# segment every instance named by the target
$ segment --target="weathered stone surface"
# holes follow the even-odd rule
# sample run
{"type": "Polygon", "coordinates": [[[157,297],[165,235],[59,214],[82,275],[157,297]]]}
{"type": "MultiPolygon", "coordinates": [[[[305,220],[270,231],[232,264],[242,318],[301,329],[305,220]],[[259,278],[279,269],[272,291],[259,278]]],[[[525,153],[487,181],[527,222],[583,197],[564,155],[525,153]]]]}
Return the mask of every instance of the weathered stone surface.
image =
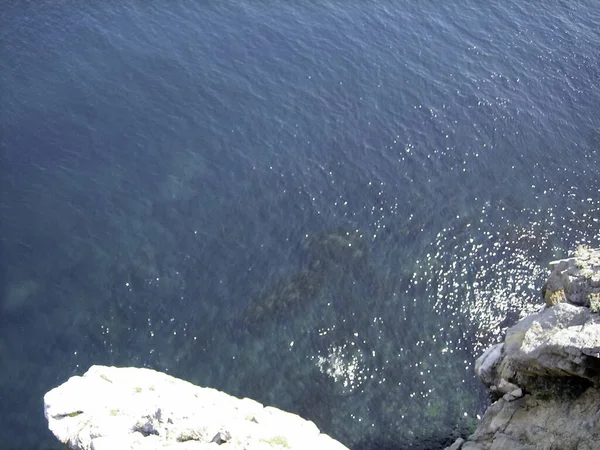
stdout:
{"type": "MultiPolygon", "coordinates": [[[[600,404],[600,391],[594,388],[590,388],[581,395],[572,399],[557,397],[544,400],[532,393],[510,403],[501,398],[488,409],[476,431],[467,441],[476,444],[482,449],[515,449],[546,450],[591,449],[596,448],[600,439],[600,415],[598,411],[600,404]]],[[[461,449],[470,448],[463,445],[461,449]]]]}
{"type": "Polygon", "coordinates": [[[343,450],[347,448],[320,431],[315,424],[296,415],[271,407],[266,407],[253,400],[236,398],[214,389],[199,387],[163,373],[144,368],[92,366],[82,377],[72,377],[62,385],[48,392],[44,397],[45,413],[50,429],[58,439],[71,449],[92,450],[135,449],[167,449],[188,450],[225,448],[253,450],[318,448],[328,450],[343,450]]]}
{"type": "Polygon", "coordinates": [[[451,446],[446,449],[449,450],[457,450],[461,448],[465,441],[463,438],[458,438],[451,446]]]}
{"type": "Polygon", "coordinates": [[[584,306],[590,306],[590,294],[596,294],[600,293],[600,249],[579,248],[573,258],[555,261],[549,264],[552,272],[545,284],[543,290],[544,296],[547,302],[548,306],[553,306],[554,302],[550,298],[561,299],[575,305],[584,306]]]}
{"type": "Polygon", "coordinates": [[[574,376],[587,379],[600,386],[600,315],[592,313],[588,308],[575,306],[569,303],[561,303],[528,317],[507,331],[503,351],[503,359],[500,365],[499,376],[520,385],[526,385],[528,377],[551,376],[551,377],[574,376]]]}
{"type": "Polygon", "coordinates": [[[600,316],[595,309],[594,303],[600,291],[600,250],[579,249],[573,258],[557,261],[550,264],[552,272],[542,291],[547,305],[538,313],[525,318],[508,330],[504,342],[491,347],[476,362],[476,373],[498,399],[488,409],[474,434],[464,442],[455,442],[453,449],[470,450],[497,450],[502,449],[583,450],[600,448],[600,316]]]}
{"type": "Polygon", "coordinates": [[[496,380],[496,369],[502,357],[503,343],[499,343],[494,345],[485,351],[484,354],[477,359],[475,365],[475,371],[480,380],[488,387],[492,386],[496,380]]]}

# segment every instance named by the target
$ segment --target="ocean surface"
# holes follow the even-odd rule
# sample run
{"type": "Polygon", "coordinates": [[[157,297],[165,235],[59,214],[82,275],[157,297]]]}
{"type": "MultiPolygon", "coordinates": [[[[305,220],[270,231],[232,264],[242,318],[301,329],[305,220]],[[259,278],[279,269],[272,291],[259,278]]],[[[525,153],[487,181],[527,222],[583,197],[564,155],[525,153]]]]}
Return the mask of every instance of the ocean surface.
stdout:
{"type": "Polygon", "coordinates": [[[96,364],[148,367],[300,414],[352,449],[439,449],[471,431],[490,400],[472,372],[475,358],[521,316],[539,309],[548,261],[568,256],[580,244],[600,246],[600,3],[596,0],[414,2],[405,0],[355,1],[141,1],[0,1],[0,436],[5,449],[58,449],[43,417],[43,393],[96,364]]]}

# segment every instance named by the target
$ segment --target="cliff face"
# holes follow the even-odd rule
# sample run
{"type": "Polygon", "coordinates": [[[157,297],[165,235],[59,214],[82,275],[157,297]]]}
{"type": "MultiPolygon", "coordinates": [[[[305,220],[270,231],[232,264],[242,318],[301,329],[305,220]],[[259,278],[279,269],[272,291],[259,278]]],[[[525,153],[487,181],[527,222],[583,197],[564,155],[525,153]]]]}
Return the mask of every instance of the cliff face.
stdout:
{"type": "Polygon", "coordinates": [[[579,249],[573,258],[550,263],[551,274],[543,289],[543,294],[546,304],[540,312],[525,318],[508,330],[504,342],[491,347],[476,361],[476,373],[497,400],[489,407],[475,432],[465,441],[459,438],[448,450],[498,450],[502,449],[587,450],[598,449],[600,444],[600,313],[600,250],[579,249]]]}

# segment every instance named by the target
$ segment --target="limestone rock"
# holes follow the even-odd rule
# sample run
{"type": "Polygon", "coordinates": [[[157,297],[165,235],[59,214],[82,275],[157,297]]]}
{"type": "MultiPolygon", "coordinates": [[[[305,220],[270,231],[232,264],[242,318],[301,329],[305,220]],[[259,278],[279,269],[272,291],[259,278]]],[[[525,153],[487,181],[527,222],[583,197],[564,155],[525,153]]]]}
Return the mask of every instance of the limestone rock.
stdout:
{"type": "Polygon", "coordinates": [[[476,373],[497,399],[488,409],[474,434],[463,442],[456,441],[451,449],[472,450],[529,449],[556,450],[589,450],[597,448],[600,441],[600,315],[594,303],[600,295],[600,250],[582,248],[571,258],[550,263],[552,271],[543,289],[546,306],[539,312],[525,318],[507,331],[504,342],[491,347],[475,362],[476,373]]]}
{"type": "Polygon", "coordinates": [[[596,385],[600,385],[600,315],[592,313],[588,308],[580,307],[567,303],[561,303],[526,318],[507,331],[500,373],[500,377],[513,378],[519,384],[526,384],[529,377],[550,376],[556,377],[573,376],[587,379],[596,385]]]}
{"type": "Polygon", "coordinates": [[[502,357],[503,343],[494,345],[484,352],[484,354],[476,360],[475,367],[475,371],[480,380],[487,386],[489,387],[494,384],[496,377],[496,368],[502,357]]]}
{"type": "Polygon", "coordinates": [[[543,290],[544,297],[549,307],[560,301],[566,301],[572,304],[582,306],[590,306],[590,295],[596,294],[600,294],[600,250],[580,247],[573,258],[565,259],[552,262],[550,265],[552,272],[545,284],[543,290]]]}
{"type": "Polygon", "coordinates": [[[595,449],[600,441],[600,415],[598,411],[600,403],[600,391],[594,388],[590,388],[581,395],[568,401],[564,398],[558,397],[542,399],[535,395],[530,394],[511,402],[501,399],[490,406],[474,434],[466,441],[477,446],[469,447],[463,444],[461,449],[477,448],[482,450],[511,449],[544,450],[595,449]]]}
{"type": "Polygon", "coordinates": [[[297,449],[316,448],[327,450],[347,450],[345,446],[319,431],[315,424],[296,415],[271,407],[266,407],[251,399],[239,399],[214,389],[200,387],[160,372],[145,368],[92,366],[82,377],[76,376],[46,394],[44,398],[46,416],[50,429],[59,440],[71,449],[83,450],[146,449],[208,450],[220,447],[235,450],[297,449]]]}

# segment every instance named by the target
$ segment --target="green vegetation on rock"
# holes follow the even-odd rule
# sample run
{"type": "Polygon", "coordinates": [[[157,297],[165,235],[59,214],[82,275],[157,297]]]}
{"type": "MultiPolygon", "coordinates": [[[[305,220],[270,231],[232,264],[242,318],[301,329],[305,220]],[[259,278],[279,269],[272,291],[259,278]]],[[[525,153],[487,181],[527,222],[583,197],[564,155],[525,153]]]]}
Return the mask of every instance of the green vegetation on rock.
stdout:
{"type": "Polygon", "coordinates": [[[591,293],[588,295],[589,305],[590,311],[593,313],[599,313],[600,311],[600,292],[596,293],[591,293]]]}
{"type": "Polygon", "coordinates": [[[268,444],[271,446],[280,446],[286,448],[290,448],[289,444],[286,438],[282,436],[278,435],[270,439],[261,439],[260,441],[268,444]]]}

